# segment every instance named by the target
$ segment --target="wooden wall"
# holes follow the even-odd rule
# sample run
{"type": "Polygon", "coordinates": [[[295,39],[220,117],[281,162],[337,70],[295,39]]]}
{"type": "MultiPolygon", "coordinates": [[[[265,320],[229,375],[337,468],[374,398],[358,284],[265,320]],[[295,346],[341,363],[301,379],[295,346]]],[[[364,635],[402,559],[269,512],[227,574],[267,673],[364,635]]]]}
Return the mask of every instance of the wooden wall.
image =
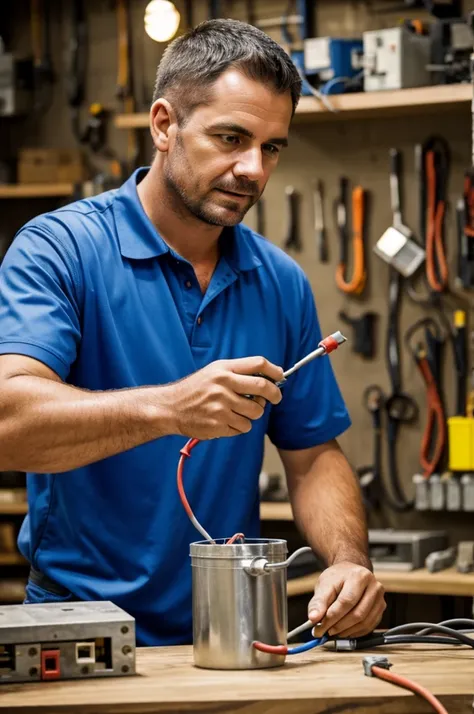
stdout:
{"type": "MultiPolygon", "coordinates": [[[[388,390],[389,384],[384,358],[388,269],[371,251],[372,246],[391,221],[388,175],[388,151],[393,146],[404,152],[403,193],[406,223],[416,229],[417,224],[416,185],[414,173],[414,145],[433,134],[443,134],[450,144],[452,155],[449,195],[451,204],[448,235],[448,251],[453,271],[455,256],[455,228],[454,203],[462,188],[463,171],[470,163],[470,117],[467,107],[454,112],[425,115],[421,112],[411,117],[349,120],[333,122],[297,124],[292,129],[290,145],[265,193],[267,235],[274,242],[282,244],[286,219],[284,196],[285,185],[292,184],[301,194],[301,223],[304,251],[297,256],[311,280],[324,334],[342,328],[352,338],[350,329],[341,325],[337,312],[344,307],[354,317],[366,310],[374,310],[380,315],[376,359],[368,363],[353,354],[348,344],[332,357],[335,371],[353,419],[353,428],[341,438],[341,443],[354,467],[370,463],[372,456],[371,419],[361,404],[364,387],[375,382],[388,390]],[[346,298],[336,289],[334,277],[338,254],[337,235],[332,213],[332,203],[338,193],[338,179],[344,173],[353,184],[360,183],[370,194],[368,230],[369,287],[363,299],[346,298]],[[330,263],[323,266],[317,262],[312,225],[311,182],[316,179],[324,180],[327,198],[325,207],[330,242],[330,263]]],[[[1,124],[0,158],[22,146],[71,146],[74,142],[65,97],[66,86],[65,61],[68,39],[69,2],[53,2],[54,57],[57,80],[52,106],[45,115],[1,124]]],[[[113,4],[108,0],[88,0],[90,44],[87,102],[99,101],[113,109],[119,108],[115,95],[116,79],[116,34],[113,4]]],[[[366,29],[394,26],[402,14],[383,12],[397,0],[318,0],[316,22],[318,34],[353,36],[366,29]]],[[[425,394],[421,380],[411,359],[403,353],[403,387],[417,399],[421,409],[419,424],[402,429],[399,446],[400,468],[407,490],[411,494],[411,475],[418,470],[418,450],[423,426],[425,394]]],[[[134,72],[139,109],[147,110],[151,95],[155,70],[163,48],[147,38],[143,30],[144,0],[133,2],[135,59],[134,72]]],[[[449,527],[454,535],[470,535],[470,516],[427,515],[423,517],[416,513],[400,516],[388,513],[386,523],[399,526],[449,527]]],[[[28,3],[20,0],[10,5],[13,48],[27,53],[29,40],[28,3]]],[[[3,234],[7,225],[20,224],[32,215],[45,209],[42,202],[31,201],[1,206],[3,234]]],[[[258,17],[271,17],[285,10],[287,0],[261,0],[256,3],[258,17]]],[[[404,299],[402,311],[402,335],[408,324],[425,313],[404,299]]],[[[445,371],[447,400],[452,410],[454,378],[451,356],[448,349],[445,371]]],[[[110,143],[119,154],[125,152],[125,134],[110,126],[110,143]]],[[[227,4],[229,15],[245,20],[245,3],[236,0],[227,4]]],[[[269,445],[264,468],[271,471],[281,469],[275,452],[269,445]]],[[[205,19],[207,2],[195,0],[195,22],[205,19]]],[[[255,214],[250,212],[247,219],[249,225],[255,226],[255,214]]],[[[466,10],[474,8],[474,0],[466,3],[466,10]]]]}

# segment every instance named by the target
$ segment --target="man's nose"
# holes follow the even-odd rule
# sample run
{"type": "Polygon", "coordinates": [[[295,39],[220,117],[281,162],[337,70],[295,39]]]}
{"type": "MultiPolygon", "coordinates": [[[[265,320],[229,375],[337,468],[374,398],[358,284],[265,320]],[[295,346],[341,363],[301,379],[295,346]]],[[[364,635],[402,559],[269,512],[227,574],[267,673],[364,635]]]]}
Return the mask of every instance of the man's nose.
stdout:
{"type": "Polygon", "coordinates": [[[244,176],[253,181],[261,181],[264,175],[263,159],[261,149],[257,147],[246,150],[240,155],[238,160],[234,167],[233,172],[235,176],[244,176]]]}

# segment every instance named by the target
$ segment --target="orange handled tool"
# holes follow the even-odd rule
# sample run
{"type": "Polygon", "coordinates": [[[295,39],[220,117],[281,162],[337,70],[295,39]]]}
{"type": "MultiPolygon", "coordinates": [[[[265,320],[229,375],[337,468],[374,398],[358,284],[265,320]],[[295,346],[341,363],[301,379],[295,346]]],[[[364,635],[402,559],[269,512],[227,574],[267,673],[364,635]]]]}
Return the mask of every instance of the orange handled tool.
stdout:
{"type": "Polygon", "coordinates": [[[427,419],[420,447],[420,463],[423,469],[424,478],[429,478],[432,474],[442,469],[447,443],[447,434],[446,419],[441,392],[441,352],[445,339],[441,332],[438,323],[432,318],[428,317],[417,321],[408,329],[405,335],[405,342],[414,359],[426,387],[426,397],[427,419]],[[424,337],[416,337],[420,330],[424,330],[424,337]]]}
{"type": "Polygon", "coordinates": [[[440,155],[436,153],[435,149],[429,149],[425,155],[426,189],[426,274],[431,289],[436,292],[443,292],[448,286],[448,267],[444,244],[444,219],[446,206],[445,197],[445,191],[446,171],[444,166],[440,165],[440,155]]]}
{"type": "Polygon", "coordinates": [[[420,463],[423,469],[423,475],[427,478],[433,474],[439,466],[443,456],[446,445],[447,437],[447,433],[445,417],[443,406],[436,382],[429,363],[426,353],[422,349],[418,349],[416,356],[417,365],[426,385],[427,391],[427,405],[428,417],[423,436],[420,451],[420,463]]]}
{"type": "Polygon", "coordinates": [[[340,260],[336,273],[336,283],[338,288],[346,293],[359,295],[363,292],[367,278],[365,266],[364,239],[365,197],[365,192],[361,186],[357,186],[352,190],[353,254],[353,274],[349,282],[345,278],[347,258],[347,231],[345,205],[342,211],[342,206],[345,196],[345,187],[341,180],[341,196],[338,207],[338,221],[340,232],[340,241],[341,245],[340,260]]]}

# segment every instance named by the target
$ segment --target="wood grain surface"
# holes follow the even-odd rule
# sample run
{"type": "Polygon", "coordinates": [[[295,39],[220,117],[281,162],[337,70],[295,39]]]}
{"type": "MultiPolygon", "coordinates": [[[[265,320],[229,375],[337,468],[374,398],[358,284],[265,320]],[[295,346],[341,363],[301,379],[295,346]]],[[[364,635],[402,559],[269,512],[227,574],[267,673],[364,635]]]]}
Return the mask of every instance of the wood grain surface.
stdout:
{"type": "MultiPolygon", "coordinates": [[[[454,111],[459,108],[463,111],[468,112],[472,96],[472,90],[469,84],[437,86],[378,92],[363,92],[330,96],[330,102],[334,111],[329,109],[317,99],[312,97],[301,97],[296,112],[294,122],[307,120],[314,121],[324,120],[333,121],[358,118],[416,114],[421,110],[425,113],[438,112],[445,108],[454,111]]],[[[143,128],[148,128],[150,123],[149,112],[129,114],[118,114],[113,121],[118,129],[143,128]]]]}
{"type": "MultiPolygon", "coordinates": [[[[130,714],[186,712],[261,714],[335,714],[351,711],[360,714],[421,714],[429,711],[429,706],[413,695],[390,684],[363,675],[362,658],[369,652],[337,653],[322,649],[288,659],[283,667],[269,670],[237,671],[219,671],[199,669],[193,666],[192,647],[140,648],[137,653],[137,676],[114,679],[0,686],[0,712],[16,714],[130,714]]],[[[393,665],[392,671],[416,680],[437,695],[451,714],[471,713],[474,688],[474,652],[465,648],[406,646],[395,648],[379,648],[376,653],[388,656],[393,665]]]]}

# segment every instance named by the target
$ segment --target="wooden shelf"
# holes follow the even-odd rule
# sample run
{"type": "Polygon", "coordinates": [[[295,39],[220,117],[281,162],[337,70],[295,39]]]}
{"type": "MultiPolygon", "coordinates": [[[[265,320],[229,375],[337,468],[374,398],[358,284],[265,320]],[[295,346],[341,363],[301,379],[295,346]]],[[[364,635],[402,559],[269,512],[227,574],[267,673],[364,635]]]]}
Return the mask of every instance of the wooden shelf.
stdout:
{"type": "Polygon", "coordinates": [[[25,596],[26,581],[5,579],[0,581],[0,602],[6,603],[8,602],[21,603],[25,596]]]}
{"type": "MultiPolygon", "coordinates": [[[[437,573],[431,573],[425,569],[419,569],[408,572],[386,571],[375,569],[376,577],[382,584],[387,592],[433,595],[444,595],[474,597],[474,574],[460,574],[453,568],[437,573]]],[[[318,577],[318,572],[288,581],[287,592],[289,597],[299,595],[312,593],[318,577]]]]}
{"type": "Polygon", "coordinates": [[[26,496],[26,489],[22,488],[14,489],[0,489],[0,515],[21,515],[27,513],[28,506],[26,496]]]}
{"type": "Polygon", "coordinates": [[[149,127],[149,112],[137,112],[139,113],[118,114],[115,116],[114,121],[115,127],[119,129],[141,129],[149,127]]]}
{"type": "MultiPolygon", "coordinates": [[[[393,91],[367,92],[330,96],[329,100],[336,111],[330,111],[318,99],[311,97],[302,97],[296,110],[295,121],[334,120],[371,116],[389,116],[463,107],[468,111],[473,97],[473,90],[470,83],[463,84],[441,85],[393,91]]],[[[129,114],[120,114],[115,117],[115,126],[119,129],[134,129],[147,128],[149,124],[149,112],[129,114]]]]}
{"type": "Polygon", "coordinates": [[[27,564],[28,561],[19,553],[0,553],[0,566],[23,565],[27,564]]]}
{"type": "Polygon", "coordinates": [[[28,510],[28,503],[0,503],[0,515],[26,515],[28,510]]]}
{"type": "Polygon", "coordinates": [[[260,516],[261,520],[276,520],[291,521],[293,520],[293,516],[290,504],[285,502],[261,502],[260,507],[260,516]]]}
{"type": "Polygon", "coordinates": [[[72,196],[74,189],[73,184],[67,183],[54,183],[49,184],[46,183],[42,184],[0,184],[0,199],[29,198],[57,197],[66,196],[72,196]]]}

